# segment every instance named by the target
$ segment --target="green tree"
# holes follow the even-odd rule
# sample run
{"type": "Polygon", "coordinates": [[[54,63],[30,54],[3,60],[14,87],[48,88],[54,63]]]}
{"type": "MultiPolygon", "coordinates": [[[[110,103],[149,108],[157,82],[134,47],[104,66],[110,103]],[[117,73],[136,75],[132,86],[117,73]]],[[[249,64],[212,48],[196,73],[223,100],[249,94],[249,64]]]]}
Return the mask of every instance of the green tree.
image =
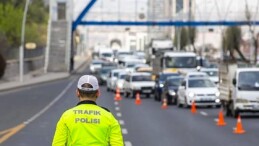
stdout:
{"type": "Polygon", "coordinates": [[[7,39],[8,42],[6,42],[12,46],[17,46],[20,42],[21,25],[22,19],[22,14],[23,10],[20,8],[15,8],[11,3],[7,3],[5,6],[2,4],[0,4],[0,20],[3,20],[1,21],[0,22],[0,30],[7,39]]]}

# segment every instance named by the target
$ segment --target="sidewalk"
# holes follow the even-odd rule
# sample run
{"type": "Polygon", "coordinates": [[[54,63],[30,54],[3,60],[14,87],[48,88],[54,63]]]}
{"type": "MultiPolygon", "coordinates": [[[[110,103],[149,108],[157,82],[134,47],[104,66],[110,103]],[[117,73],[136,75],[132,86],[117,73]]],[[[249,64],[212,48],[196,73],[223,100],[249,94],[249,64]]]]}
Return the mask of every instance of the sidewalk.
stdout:
{"type": "MultiPolygon", "coordinates": [[[[19,77],[15,77],[13,81],[1,81],[0,84],[0,92],[3,91],[15,88],[24,87],[22,86],[27,86],[39,83],[62,79],[66,78],[70,76],[70,73],[64,72],[57,72],[43,73],[43,70],[39,70],[39,71],[24,75],[24,81],[22,82],[19,81],[19,77]]],[[[79,57],[81,56],[76,56],[74,59],[74,71],[78,70],[78,69],[88,61],[89,61],[90,57],[89,56],[79,57]]]]}

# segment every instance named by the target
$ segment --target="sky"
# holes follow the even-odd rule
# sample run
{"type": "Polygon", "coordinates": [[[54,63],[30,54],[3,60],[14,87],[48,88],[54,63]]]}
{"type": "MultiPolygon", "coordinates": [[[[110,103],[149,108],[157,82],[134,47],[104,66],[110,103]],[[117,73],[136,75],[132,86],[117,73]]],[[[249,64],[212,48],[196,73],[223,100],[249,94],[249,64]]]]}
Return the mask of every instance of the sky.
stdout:
{"type": "MultiPolygon", "coordinates": [[[[147,6],[148,0],[98,0],[93,6],[88,14],[88,18],[91,17],[98,19],[106,14],[110,14],[110,16],[114,16],[117,20],[118,19],[118,15],[122,15],[125,17],[130,17],[134,18],[136,16],[136,12],[139,13],[147,13],[147,6]]],[[[91,0],[74,0],[74,18],[78,16],[79,14],[85,7],[89,2],[91,0]]]]}
{"type": "Polygon", "coordinates": [[[237,20],[244,19],[245,15],[246,3],[247,2],[250,12],[251,10],[252,16],[254,19],[256,16],[257,20],[258,20],[259,15],[257,14],[259,9],[259,0],[195,0],[196,2],[196,15],[199,20],[199,17],[204,20],[204,19],[209,20],[219,20],[219,19],[223,20],[227,19],[228,20],[237,20]]]}

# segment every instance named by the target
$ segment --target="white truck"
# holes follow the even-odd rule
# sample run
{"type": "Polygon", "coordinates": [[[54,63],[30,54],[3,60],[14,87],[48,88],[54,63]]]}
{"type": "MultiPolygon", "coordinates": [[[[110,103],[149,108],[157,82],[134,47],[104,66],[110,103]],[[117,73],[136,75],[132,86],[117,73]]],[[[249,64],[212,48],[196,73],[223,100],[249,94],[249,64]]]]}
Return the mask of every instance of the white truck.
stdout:
{"type": "Polygon", "coordinates": [[[157,52],[155,57],[152,62],[153,71],[153,75],[157,75],[161,72],[174,72],[176,73],[180,71],[178,70],[195,71],[196,71],[197,65],[196,58],[196,54],[192,52],[183,52],[165,51],[161,51],[157,52]]]}
{"type": "Polygon", "coordinates": [[[236,117],[240,114],[238,113],[251,112],[259,112],[259,68],[254,68],[250,67],[246,68],[238,68],[238,65],[235,63],[230,63],[222,62],[224,63],[220,63],[219,70],[219,84],[220,98],[222,105],[223,108],[225,112],[226,116],[231,116],[236,117]]]}
{"type": "Polygon", "coordinates": [[[152,64],[152,59],[156,58],[155,57],[155,55],[158,51],[173,50],[174,48],[173,43],[171,39],[152,39],[150,43],[148,48],[146,48],[145,53],[147,54],[146,57],[147,57],[146,60],[147,62],[152,64]]]}

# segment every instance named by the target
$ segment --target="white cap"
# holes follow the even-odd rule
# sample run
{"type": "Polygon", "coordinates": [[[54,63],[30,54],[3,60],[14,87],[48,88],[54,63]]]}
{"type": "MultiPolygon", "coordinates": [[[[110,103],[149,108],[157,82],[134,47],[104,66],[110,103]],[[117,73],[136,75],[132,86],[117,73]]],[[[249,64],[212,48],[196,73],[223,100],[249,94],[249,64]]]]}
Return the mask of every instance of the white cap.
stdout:
{"type": "Polygon", "coordinates": [[[78,81],[77,88],[81,90],[88,91],[95,91],[99,89],[98,81],[96,77],[91,75],[85,75],[81,77],[80,78],[78,81]],[[82,85],[86,84],[87,83],[93,86],[93,88],[82,87],[82,85]]]}

